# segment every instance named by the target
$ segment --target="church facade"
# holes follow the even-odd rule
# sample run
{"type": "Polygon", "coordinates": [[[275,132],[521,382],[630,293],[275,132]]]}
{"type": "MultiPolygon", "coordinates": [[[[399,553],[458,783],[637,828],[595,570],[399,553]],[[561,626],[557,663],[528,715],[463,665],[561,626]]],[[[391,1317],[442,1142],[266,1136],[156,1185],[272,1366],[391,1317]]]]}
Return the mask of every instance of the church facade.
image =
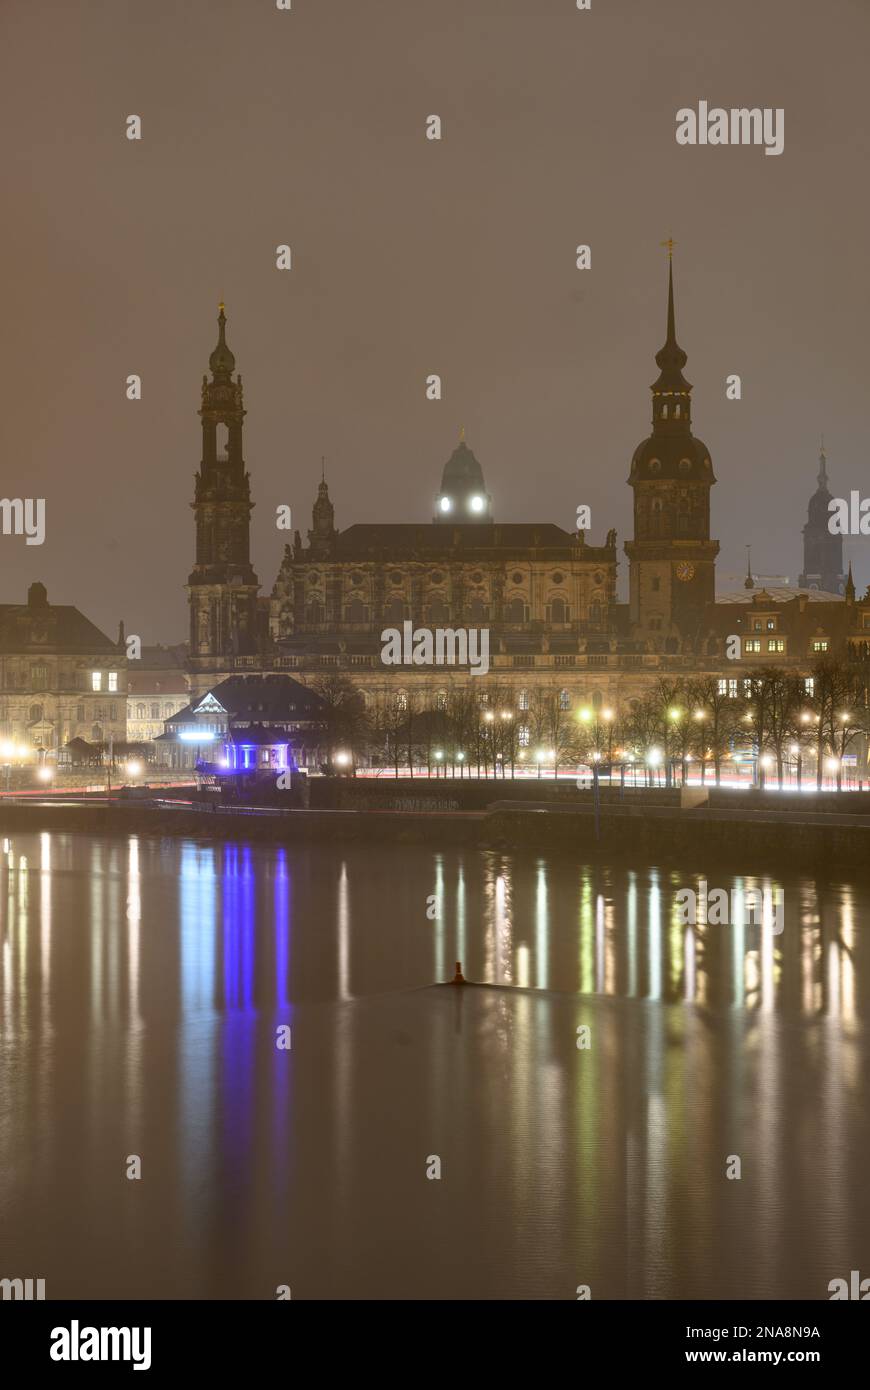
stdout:
{"type": "Polygon", "coordinates": [[[347,676],[370,703],[386,698],[435,705],[449,684],[471,682],[522,709],[534,689],[558,692],[563,709],[582,704],[619,707],[641,695],[660,675],[714,675],[723,682],[764,663],[808,671],[821,654],[870,640],[870,601],[856,599],[851,577],[841,578],[842,556],[820,533],[821,502],[811,501],[803,585],[774,592],[753,588],[715,600],[715,567],[719,544],[711,534],[711,491],[716,482],[710,450],[693,431],[691,384],[684,375],[687,356],[677,341],[673,268],[669,260],[665,343],[656,356],[651,431],[634,452],[627,481],[633,492],[633,533],[624,546],[629,568],[629,603],[617,602],[618,545],[612,528],[598,543],[546,521],[500,522],[480,463],[463,436],[445,465],[430,520],[402,523],[358,523],[339,530],[325,478],[320,483],[305,541],[297,530],[269,594],[262,594],[248,551],[252,485],[244,461],[242,387],[226,338],[226,316],[220,305],[219,336],[202,389],[202,457],[195,488],[196,554],[188,585],[190,623],[189,673],[194,696],[233,674],[285,671],[308,683],[330,673],[347,676]],[[484,629],[489,633],[489,671],[485,679],[459,667],[384,665],[382,633],[409,623],[415,628],[484,629]]]}

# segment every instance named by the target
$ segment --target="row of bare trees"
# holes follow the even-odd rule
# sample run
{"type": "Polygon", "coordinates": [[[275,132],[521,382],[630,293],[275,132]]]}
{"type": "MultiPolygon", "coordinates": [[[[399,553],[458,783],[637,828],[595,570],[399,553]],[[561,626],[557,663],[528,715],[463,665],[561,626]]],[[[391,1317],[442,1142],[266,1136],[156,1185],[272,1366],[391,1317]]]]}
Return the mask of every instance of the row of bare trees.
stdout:
{"type": "Polygon", "coordinates": [[[534,688],[522,699],[513,686],[471,681],[449,685],[437,698],[424,693],[383,691],[366,704],[356,686],[342,674],[331,674],[312,683],[327,705],[325,740],[330,767],[339,751],[348,754],[354,765],[363,761],[399,769],[435,771],[440,767],[511,776],[519,766],[545,765],[549,769],[633,763],[662,768],[669,782],[679,765],[684,779],[689,763],[700,765],[702,778],[720,782],[724,764],[736,754],[755,757],[762,783],[768,771],[782,783],[786,766],[796,766],[799,780],[808,758],[819,787],[828,768],[840,787],[844,756],[856,752],[860,769],[866,769],[870,716],[870,661],[846,662],[825,655],[814,666],[811,677],[774,667],[758,668],[725,680],[712,675],[686,679],[659,678],[645,693],[619,707],[578,703],[556,688],[534,688]]]}

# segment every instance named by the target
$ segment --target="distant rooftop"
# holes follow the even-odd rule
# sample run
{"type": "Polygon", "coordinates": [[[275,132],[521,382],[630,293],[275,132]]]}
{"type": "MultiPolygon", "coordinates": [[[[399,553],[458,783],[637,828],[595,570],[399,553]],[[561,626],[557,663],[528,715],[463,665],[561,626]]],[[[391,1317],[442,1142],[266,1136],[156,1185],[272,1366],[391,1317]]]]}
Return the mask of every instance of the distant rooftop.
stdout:
{"type": "Polygon", "coordinates": [[[820,590],[789,585],[766,588],[757,587],[752,589],[742,588],[738,590],[716,595],[716,604],[750,604],[756,599],[763,601],[769,600],[775,603],[789,602],[799,597],[804,597],[810,602],[836,602],[843,603],[843,595],[820,590]]]}

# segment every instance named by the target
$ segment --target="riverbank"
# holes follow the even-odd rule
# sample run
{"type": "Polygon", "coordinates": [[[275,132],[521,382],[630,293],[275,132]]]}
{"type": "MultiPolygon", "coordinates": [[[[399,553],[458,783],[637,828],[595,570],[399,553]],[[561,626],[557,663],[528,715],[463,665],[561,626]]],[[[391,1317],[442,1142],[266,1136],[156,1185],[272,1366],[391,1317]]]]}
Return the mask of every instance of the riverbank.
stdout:
{"type": "Polygon", "coordinates": [[[590,863],[596,860],[659,863],[692,858],[731,862],[742,871],[770,871],[780,864],[821,870],[835,867],[870,876],[870,815],[812,809],[703,806],[690,808],[633,799],[603,803],[597,813],[590,801],[577,805],[542,802],[497,801],[480,811],[340,810],[284,810],[211,807],[203,808],[164,801],[115,801],[53,804],[48,802],[0,802],[0,835],[44,830],[109,835],[130,834],[182,837],[205,841],[252,841],[292,845],[302,843],[376,843],[571,853],[590,863]]]}

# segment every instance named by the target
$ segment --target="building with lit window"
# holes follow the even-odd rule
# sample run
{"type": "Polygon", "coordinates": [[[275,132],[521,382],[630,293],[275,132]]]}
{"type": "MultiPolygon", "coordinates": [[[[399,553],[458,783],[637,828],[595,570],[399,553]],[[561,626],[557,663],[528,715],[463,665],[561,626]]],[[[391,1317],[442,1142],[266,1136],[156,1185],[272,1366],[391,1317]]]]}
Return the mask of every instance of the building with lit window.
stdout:
{"type": "Polygon", "coordinates": [[[45,585],[38,582],[29,585],[26,604],[0,604],[0,740],[23,750],[42,750],[53,758],[71,740],[78,737],[93,745],[126,740],[127,665],[123,643],[113,642],[73,606],[49,604],[45,585]]]}
{"type": "Polygon", "coordinates": [[[317,770],[325,757],[324,735],[327,712],[324,699],[289,676],[274,674],[266,676],[247,675],[228,678],[185,705],[167,720],[164,733],[155,740],[160,762],[173,768],[189,770],[204,763],[235,771],[317,770]]]}
{"type": "Polygon", "coordinates": [[[185,648],[158,646],[142,646],[141,659],[129,662],[127,693],[127,743],[150,743],[165,732],[165,721],[189,704],[190,692],[188,677],[184,669],[185,648]]]}
{"type": "Polygon", "coordinates": [[[657,679],[709,675],[729,682],[738,671],[767,664],[808,671],[821,654],[868,650],[870,599],[857,597],[851,575],[840,576],[841,550],[823,545],[819,528],[827,484],[823,466],[806,536],[805,585],[763,588],[750,576],[739,591],[716,595],[717,541],[711,533],[711,495],[716,482],[710,449],[695,433],[687,356],[677,340],[673,267],[669,262],[665,342],[656,356],[649,432],[632,454],[627,481],[633,497],[633,527],[623,549],[628,563],[628,603],[617,602],[618,547],[614,528],[593,545],[586,534],[543,521],[501,521],[480,462],[463,435],[444,466],[429,518],[399,523],[354,523],[340,530],[325,476],[319,484],[306,539],[296,530],[269,593],[262,594],[250,557],[251,482],[243,454],[242,388],[226,338],[226,316],[221,305],[218,338],[202,388],[202,452],[194,498],[197,555],[187,585],[190,621],[188,666],[193,694],[201,696],[236,673],[291,672],[302,684],[338,675],[358,689],[371,711],[387,704],[404,712],[444,709],[459,687],[471,685],[482,704],[520,716],[546,693],[565,712],[577,707],[618,708],[639,700],[657,679]],[[490,667],[485,680],[458,666],[383,662],[383,633],[407,623],[418,629],[486,630],[490,667]]]}

